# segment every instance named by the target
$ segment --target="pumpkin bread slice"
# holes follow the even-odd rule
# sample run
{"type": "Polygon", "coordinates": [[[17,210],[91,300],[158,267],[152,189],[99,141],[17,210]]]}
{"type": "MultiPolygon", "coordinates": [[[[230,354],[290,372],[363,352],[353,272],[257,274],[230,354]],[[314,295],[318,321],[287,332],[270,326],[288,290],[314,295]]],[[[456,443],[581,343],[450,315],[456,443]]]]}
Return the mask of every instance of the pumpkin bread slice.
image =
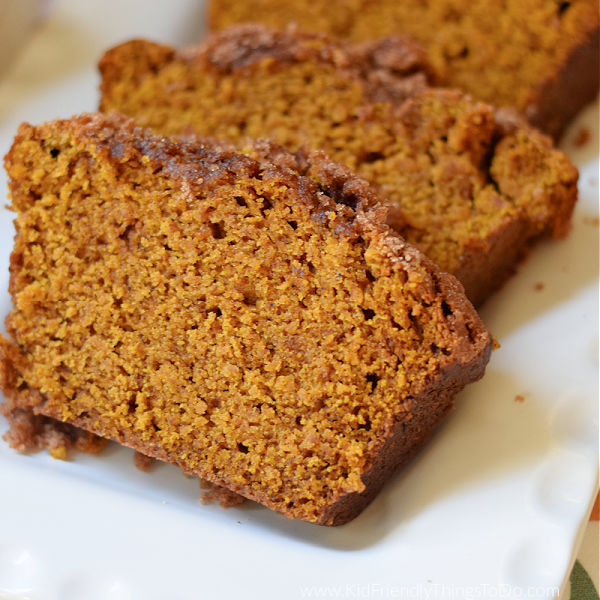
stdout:
{"type": "Polygon", "coordinates": [[[211,37],[203,45],[179,52],[169,47],[145,41],[133,41],[109,50],[101,60],[101,110],[116,110],[161,134],[194,134],[227,139],[237,144],[243,137],[271,139],[294,152],[303,147],[324,150],[333,161],[345,164],[370,183],[389,206],[388,224],[445,270],[457,276],[476,306],[505,281],[533,241],[544,235],[559,236],[566,231],[577,195],[577,171],[565,155],[554,148],[548,138],[520,121],[456,91],[427,88],[427,66],[415,46],[401,39],[386,40],[357,47],[316,34],[272,30],[259,26],[238,26],[211,37]]]}
{"type": "Polygon", "coordinates": [[[408,35],[423,46],[436,72],[438,84],[461,89],[486,102],[519,110],[537,127],[558,138],[572,117],[597,95],[599,82],[599,6],[597,0],[509,0],[500,2],[487,0],[371,0],[245,0],[210,0],[210,24],[215,30],[241,22],[253,21],[280,28],[292,23],[309,31],[322,32],[356,41],[375,39],[393,35],[408,35]]]}
{"type": "Polygon", "coordinates": [[[4,414],[28,410],[119,442],[292,517],[326,525],[342,524],[357,515],[394,471],[428,439],[437,423],[452,407],[456,392],[482,376],[490,353],[491,339],[455,277],[444,273],[384,224],[367,185],[346,169],[314,153],[301,161],[278,150],[270,163],[268,147],[256,152],[257,160],[212,146],[155,136],[116,116],[87,115],[37,126],[22,124],[6,160],[17,234],[10,264],[10,291],[15,306],[6,320],[10,339],[0,343],[0,381],[5,394],[4,414]]]}

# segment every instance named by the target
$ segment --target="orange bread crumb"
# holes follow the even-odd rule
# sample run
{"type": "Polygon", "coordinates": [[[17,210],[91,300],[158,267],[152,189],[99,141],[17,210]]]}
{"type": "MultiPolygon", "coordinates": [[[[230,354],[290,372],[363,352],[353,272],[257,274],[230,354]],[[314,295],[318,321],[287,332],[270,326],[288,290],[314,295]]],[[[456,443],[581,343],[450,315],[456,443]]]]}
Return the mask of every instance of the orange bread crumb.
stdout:
{"type": "Polygon", "coordinates": [[[154,466],[155,462],[153,458],[143,454],[141,452],[135,451],[133,459],[134,465],[140,470],[144,472],[150,472],[154,466]]]}
{"type": "Polygon", "coordinates": [[[239,495],[224,487],[219,486],[203,480],[201,480],[201,488],[206,491],[203,492],[200,497],[201,504],[207,504],[218,503],[223,508],[228,508],[240,505],[245,501],[244,497],[239,495]]]}

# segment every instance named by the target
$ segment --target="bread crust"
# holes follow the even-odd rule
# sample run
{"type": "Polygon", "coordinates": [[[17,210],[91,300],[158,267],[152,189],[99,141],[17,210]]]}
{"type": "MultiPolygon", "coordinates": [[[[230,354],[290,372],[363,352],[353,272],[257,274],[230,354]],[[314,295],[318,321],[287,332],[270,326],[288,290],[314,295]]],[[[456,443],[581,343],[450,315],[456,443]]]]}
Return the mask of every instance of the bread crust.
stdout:
{"type": "Polygon", "coordinates": [[[598,93],[600,82],[600,67],[599,63],[600,49],[600,28],[596,25],[587,34],[580,44],[575,45],[558,71],[549,75],[544,80],[532,94],[532,99],[524,109],[524,113],[532,125],[546,132],[556,140],[560,139],[569,123],[579,112],[583,108],[595,98],[598,93]]]}

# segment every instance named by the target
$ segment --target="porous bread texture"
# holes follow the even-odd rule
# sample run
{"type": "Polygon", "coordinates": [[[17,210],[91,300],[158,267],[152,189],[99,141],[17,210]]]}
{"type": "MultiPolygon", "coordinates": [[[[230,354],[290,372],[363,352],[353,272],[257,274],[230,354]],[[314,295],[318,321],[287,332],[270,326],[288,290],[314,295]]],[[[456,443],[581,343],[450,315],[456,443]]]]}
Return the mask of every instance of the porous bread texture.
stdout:
{"type": "Polygon", "coordinates": [[[572,0],[568,2],[541,0],[509,0],[501,2],[486,0],[439,0],[424,2],[420,0],[369,0],[291,0],[284,2],[273,0],[212,0],[210,4],[210,24],[217,30],[236,23],[251,21],[281,28],[291,22],[308,31],[320,31],[357,41],[375,39],[395,34],[409,35],[423,45],[436,72],[438,84],[464,89],[478,99],[500,106],[513,107],[523,112],[532,123],[557,138],[571,118],[597,94],[599,78],[599,8],[597,0],[572,0]]]}
{"type": "Polygon", "coordinates": [[[10,263],[10,291],[15,306],[5,321],[11,339],[0,343],[0,381],[7,398],[3,411],[30,410],[122,443],[292,517],[329,526],[351,519],[370,501],[393,471],[426,441],[462,386],[481,377],[490,354],[490,337],[457,281],[383,225],[379,209],[362,209],[373,202],[367,185],[347,169],[315,155],[300,160],[263,145],[256,153],[260,161],[215,148],[154,136],[117,116],[85,115],[34,127],[23,123],[5,160],[17,233],[10,263]],[[293,169],[300,162],[307,177],[293,169]],[[266,160],[275,156],[283,167],[266,160]]]}
{"type": "Polygon", "coordinates": [[[566,156],[553,148],[551,141],[528,125],[454,90],[427,89],[420,55],[401,38],[354,46],[319,35],[249,25],[235,27],[209,38],[203,45],[178,52],[167,46],[137,40],[110,49],[101,60],[101,110],[118,110],[157,132],[168,135],[189,133],[225,138],[235,143],[246,137],[272,139],[294,152],[301,148],[323,149],[332,160],[345,164],[371,183],[389,207],[388,223],[447,272],[457,275],[471,300],[478,305],[507,278],[532,241],[543,235],[559,236],[566,231],[577,195],[577,171],[566,156]]]}

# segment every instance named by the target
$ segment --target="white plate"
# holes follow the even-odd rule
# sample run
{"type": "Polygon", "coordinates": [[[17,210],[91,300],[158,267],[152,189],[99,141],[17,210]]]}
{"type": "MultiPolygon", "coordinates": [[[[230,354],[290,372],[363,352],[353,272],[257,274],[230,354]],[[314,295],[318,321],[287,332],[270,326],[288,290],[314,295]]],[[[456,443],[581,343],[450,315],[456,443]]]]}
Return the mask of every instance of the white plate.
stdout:
{"type": "MultiPolygon", "coordinates": [[[[198,503],[199,484],[165,464],[149,475],[134,469],[131,451],[112,445],[99,457],[79,455],[71,462],[54,461],[45,453],[21,456],[0,442],[0,598],[29,598],[42,600],[252,598],[268,599],[323,598],[552,598],[565,581],[596,485],[598,465],[597,433],[598,177],[597,107],[590,107],[567,134],[565,147],[581,169],[581,196],[567,240],[540,244],[514,278],[485,307],[481,315],[503,345],[493,356],[484,379],[461,394],[457,408],[427,447],[387,485],[375,502],[356,520],[341,528],[323,528],[288,520],[252,503],[227,510],[198,503]],[[580,150],[573,142],[584,123],[593,138],[580,150]]],[[[95,63],[104,48],[129,37],[142,36],[184,45],[201,36],[202,4],[191,0],[150,4],[145,1],[85,1],[64,1],[0,86],[0,152],[6,152],[20,120],[35,122],[95,108],[97,100],[95,63]]],[[[7,265],[12,239],[11,212],[0,211],[0,289],[7,290],[7,265]]],[[[0,297],[0,313],[7,314],[11,301],[5,290],[0,297]]],[[[0,194],[6,193],[5,173],[0,174],[0,194]]]]}

